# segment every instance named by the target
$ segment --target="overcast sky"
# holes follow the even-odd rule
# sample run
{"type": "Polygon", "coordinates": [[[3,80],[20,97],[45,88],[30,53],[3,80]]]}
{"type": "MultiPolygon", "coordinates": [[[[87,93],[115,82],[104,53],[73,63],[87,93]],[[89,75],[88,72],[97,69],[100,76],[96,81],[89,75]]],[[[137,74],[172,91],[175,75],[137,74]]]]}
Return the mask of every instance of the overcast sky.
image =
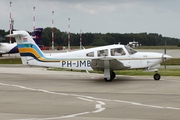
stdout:
{"type": "MultiPolygon", "coordinates": [[[[143,32],[152,33],[157,33],[163,36],[171,37],[180,38],[180,0],[11,0],[11,9],[12,17],[15,21],[14,26],[15,29],[22,30],[33,31],[33,7],[35,7],[35,16],[36,20],[35,23],[35,27],[41,27],[43,28],[52,26],[52,11],[54,11],[54,26],[62,31],[68,31],[68,18],[70,18],[70,33],[79,33],[81,29],[83,33],[91,32],[92,33],[139,33],[143,32]]],[[[0,0],[0,29],[9,30],[10,4],[10,0],[0,0]]]]}

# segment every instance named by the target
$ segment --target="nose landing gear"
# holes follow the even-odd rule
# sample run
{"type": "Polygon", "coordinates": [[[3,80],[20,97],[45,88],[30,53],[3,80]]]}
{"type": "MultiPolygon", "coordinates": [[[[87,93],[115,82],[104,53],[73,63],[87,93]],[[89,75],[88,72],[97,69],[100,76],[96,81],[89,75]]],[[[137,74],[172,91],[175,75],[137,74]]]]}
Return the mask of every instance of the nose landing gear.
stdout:
{"type": "Polygon", "coordinates": [[[154,80],[160,80],[161,77],[159,73],[157,72],[156,72],[153,77],[154,77],[154,80]]]}

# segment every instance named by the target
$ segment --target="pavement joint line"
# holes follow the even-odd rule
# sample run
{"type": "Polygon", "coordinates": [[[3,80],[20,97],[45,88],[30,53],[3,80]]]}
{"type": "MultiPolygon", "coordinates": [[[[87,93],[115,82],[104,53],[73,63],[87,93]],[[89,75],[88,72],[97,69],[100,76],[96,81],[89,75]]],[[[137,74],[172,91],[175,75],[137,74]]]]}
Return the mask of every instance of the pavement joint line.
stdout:
{"type": "MultiPolygon", "coordinates": [[[[111,101],[124,103],[129,104],[140,106],[151,107],[158,108],[169,109],[176,110],[180,110],[180,108],[172,107],[167,106],[167,107],[158,106],[145,104],[133,102],[120,100],[111,100],[107,99],[97,98],[89,96],[86,96],[74,94],[69,94],[69,95],[77,97],[80,97],[84,99],[87,98],[97,100],[107,101],[111,102],[111,101]]],[[[4,83],[0,83],[0,85],[9,86],[17,87],[23,89],[34,90],[38,91],[45,92],[52,94],[52,92],[45,90],[41,89],[37,89],[37,90],[32,88],[28,88],[23,86],[17,85],[12,85],[4,83]]],[[[60,93],[62,96],[64,93],[63,94],[60,93]]],[[[55,93],[54,91],[53,94],[55,93]]]]}
{"type": "MultiPolygon", "coordinates": [[[[106,109],[104,108],[102,108],[101,105],[102,104],[103,104],[104,103],[100,101],[96,101],[96,102],[101,103],[101,104],[96,104],[96,106],[99,105],[98,106],[100,105],[100,107],[98,108],[95,107],[97,110],[89,112],[85,112],[73,114],[64,116],[57,117],[47,118],[35,118],[19,119],[11,119],[14,120],[53,120],[67,118],[74,117],[87,114],[92,113],[98,113],[103,111],[104,110],[106,109]]],[[[19,85],[11,84],[0,83],[0,85],[6,86],[17,87],[17,88],[29,90],[34,91],[38,91],[51,94],[53,94],[56,92],[47,91],[49,90],[40,89],[36,89],[30,88],[23,86],[19,85]]],[[[76,98],[91,102],[93,101],[93,100],[85,98],[87,97],[88,97],[90,96],[86,96],[74,94],[68,94],[66,95],[72,96],[76,97],[76,98]],[[82,97],[86,97],[84,98],[82,97]]],[[[67,94],[61,93],[63,94],[57,94],[60,95],[65,95],[67,94]]]]}

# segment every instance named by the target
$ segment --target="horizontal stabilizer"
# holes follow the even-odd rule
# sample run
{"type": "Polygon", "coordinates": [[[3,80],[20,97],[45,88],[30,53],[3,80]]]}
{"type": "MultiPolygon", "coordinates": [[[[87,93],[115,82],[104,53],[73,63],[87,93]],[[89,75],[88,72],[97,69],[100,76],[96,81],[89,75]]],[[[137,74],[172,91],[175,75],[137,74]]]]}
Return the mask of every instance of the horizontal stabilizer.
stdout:
{"type": "Polygon", "coordinates": [[[7,37],[13,37],[20,36],[24,36],[24,34],[14,33],[15,34],[11,34],[4,36],[7,37]]]}

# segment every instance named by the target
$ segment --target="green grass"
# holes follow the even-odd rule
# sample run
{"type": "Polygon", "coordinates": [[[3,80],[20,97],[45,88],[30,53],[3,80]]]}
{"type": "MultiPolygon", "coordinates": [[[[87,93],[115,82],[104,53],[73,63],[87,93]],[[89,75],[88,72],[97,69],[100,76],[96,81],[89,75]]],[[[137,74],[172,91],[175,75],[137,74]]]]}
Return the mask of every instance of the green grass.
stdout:
{"type": "MultiPolygon", "coordinates": [[[[174,58],[170,59],[166,61],[166,65],[180,65],[180,58],[174,58]]],[[[164,65],[164,62],[162,62],[161,65],[164,65]]]]}
{"type": "Polygon", "coordinates": [[[0,64],[22,64],[21,59],[19,58],[10,58],[6,59],[0,59],[0,64]]]}
{"type": "MultiPolygon", "coordinates": [[[[141,76],[153,76],[155,72],[144,72],[141,70],[118,70],[113,72],[117,73],[115,74],[118,75],[126,75],[141,76]]],[[[163,69],[159,69],[159,74],[160,72],[161,76],[180,76],[180,69],[165,69],[167,70],[163,69]]],[[[61,68],[51,68],[48,70],[63,71],[67,71],[82,72],[87,72],[84,70],[73,70],[61,68]]],[[[88,71],[91,73],[98,73],[103,74],[103,72],[101,71],[88,71]]]]}
{"type": "MultiPolygon", "coordinates": [[[[137,76],[135,75],[140,76],[142,76],[147,75],[145,76],[150,75],[152,75],[150,76],[154,75],[154,72],[144,72],[141,70],[124,70],[120,71],[116,71],[116,74],[126,75],[130,75],[137,76]]],[[[159,69],[159,74],[160,72],[161,76],[180,76],[180,69],[165,69],[167,70],[163,69],[159,69]]]]}

